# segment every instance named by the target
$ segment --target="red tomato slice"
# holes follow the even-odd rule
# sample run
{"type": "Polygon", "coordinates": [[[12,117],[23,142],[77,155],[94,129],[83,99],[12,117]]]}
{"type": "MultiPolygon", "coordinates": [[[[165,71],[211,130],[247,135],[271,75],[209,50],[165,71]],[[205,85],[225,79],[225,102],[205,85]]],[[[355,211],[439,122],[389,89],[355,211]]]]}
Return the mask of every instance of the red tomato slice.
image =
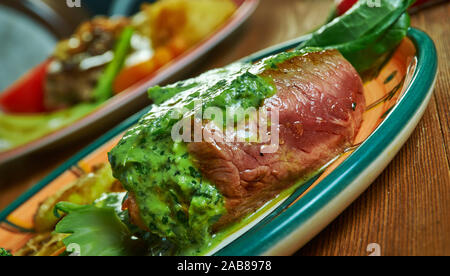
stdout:
{"type": "MultiPolygon", "coordinates": [[[[338,17],[339,16],[340,16],[349,10],[358,0],[336,0],[338,17]]],[[[419,6],[427,2],[432,1],[430,0],[417,0],[413,5],[413,7],[419,6]]]]}
{"type": "Polygon", "coordinates": [[[337,0],[337,10],[338,16],[340,16],[349,10],[358,0],[337,0]]]}
{"type": "Polygon", "coordinates": [[[47,71],[48,64],[51,62],[47,60],[29,72],[25,75],[9,88],[0,94],[0,106],[4,112],[13,113],[37,113],[46,111],[44,105],[44,83],[47,71]]]}

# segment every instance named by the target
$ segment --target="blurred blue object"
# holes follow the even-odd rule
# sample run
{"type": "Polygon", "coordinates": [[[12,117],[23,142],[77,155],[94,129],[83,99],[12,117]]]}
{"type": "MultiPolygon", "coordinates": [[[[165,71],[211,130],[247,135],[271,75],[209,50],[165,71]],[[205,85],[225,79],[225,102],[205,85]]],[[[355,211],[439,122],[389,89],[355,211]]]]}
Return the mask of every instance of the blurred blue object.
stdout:
{"type": "Polygon", "coordinates": [[[24,14],[6,6],[0,4],[0,37],[1,41],[0,46],[0,93],[33,67],[45,60],[51,53],[57,41],[56,36],[50,32],[47,28],[24,14]]]}
{"type": "Polygon", "coordinates": [[[96,15],[100,14],[113,16],[114,15],[131,15],[139,10],[139,6],[144,2],[156,2],[153,0],[85,0],[83,3],[91,13],[96,15]]]}

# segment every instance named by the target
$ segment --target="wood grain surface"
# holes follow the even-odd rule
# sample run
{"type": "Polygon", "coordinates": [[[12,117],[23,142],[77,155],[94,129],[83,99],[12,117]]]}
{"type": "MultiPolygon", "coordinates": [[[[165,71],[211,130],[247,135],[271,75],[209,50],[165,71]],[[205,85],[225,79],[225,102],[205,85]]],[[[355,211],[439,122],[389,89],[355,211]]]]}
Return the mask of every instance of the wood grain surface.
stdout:
{"type": "MultiPolygon", "coordinates": [[[[450,116],[450,3],[448,2],[422,10],[412,16],[412,25],[427,32],[435,41],[439,56],[439,75],[434,96],[419,126],[395,159],[366,192],[320,234],[295,255],[301,256],[310,255],[318,256],[330,255],[334,256],[357,255],[366,256],[370,254],[367,250],[368,244],[377,243],[380,247],[382,255],[450,255],[450,128],[449,124],[450,116]]],[[[193,76],[211,68],[220,67],[254,52],[299,36],[319,26],[327,17],[332,0],[262,0],[256,12],[244,26],[207,56],[189,75],[193,76]]],[[[0,171],[0,209],[4,208],[18,196],[40,180],[97,137],[89,137],[71,147],[33,156],[0,171]]]]}

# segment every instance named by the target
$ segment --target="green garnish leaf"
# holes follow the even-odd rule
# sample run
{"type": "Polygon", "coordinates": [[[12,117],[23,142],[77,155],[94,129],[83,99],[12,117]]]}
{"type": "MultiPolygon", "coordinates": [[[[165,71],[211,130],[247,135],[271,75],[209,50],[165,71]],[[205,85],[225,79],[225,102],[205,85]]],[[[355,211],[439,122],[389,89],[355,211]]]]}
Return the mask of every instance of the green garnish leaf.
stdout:
{"type": "Polygon", "coordinates": [[[380,63],[378,59],[385,58],[387,54],[396,48],[406,35],[410,24],[409,17],[406,12],[408,8],[416,1],[414,0],[380,0],[380,6],[372,7],[366,1],[360,0],[354,7],[342,16],[336,18],[315,32],[310,35],[309,39],[302,43],[298,48],[301,49],[308,47],[320,47],[324,49],[337,49],[349,60],[359,73],[363,73],[380,63]]]}
{"type": "Polygon", "coordinates": [[[127,226],[121,221],[113,208],[101,208],[90,205],[83,206],[66,202],[57,203],[56,209],[67,214],[57,225],[55,229],[55,233],[72,234],[63,240],[64,244],[69,248],[80,248],[80,256],[131,256],[135,255],[136,249],[140,247],[133,238],[127,226]]]}
{"type": "Polygon", "coordinates": [[[99,80],[96,88],[93,93],[94,98],[97,102],[101,102],[105,101],[111,97],[113,93],[113,89],[112,86],[115,79],[119,73],[122,68],[125,61],[127,55],[131,46],[131,39],[134,33],[134,29],[130,27],[126,27],[122,32],[116,44],[114,51],[114,58],[111,63],[109,63],[99,80]]]}
{"type": "Polygon", "coordinates": [[[13,256],[9,251],[3,248],[0,248],[0,257],[13,256]]]}

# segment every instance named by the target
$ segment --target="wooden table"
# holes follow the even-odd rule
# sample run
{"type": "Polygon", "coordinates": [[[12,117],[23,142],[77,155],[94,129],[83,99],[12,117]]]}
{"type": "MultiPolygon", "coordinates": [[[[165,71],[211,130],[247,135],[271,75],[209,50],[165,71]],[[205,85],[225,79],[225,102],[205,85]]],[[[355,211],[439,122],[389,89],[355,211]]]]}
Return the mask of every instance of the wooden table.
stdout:
{"type": "MultiPolygon", "coordinates": [[[[448,3],[426,9],[412,16],[412,25],[425,31],[436,41],[440,62],[440,73],[436,86],[436,90],[426,114],[411,138],[391,164],[364,194],[320,234],[295,255],[368,255],[367,246],[372,243],[380,244],[382,255],[450,255],[450,148],[449,113],[450,99],[450,3],[448,3]]],[[[189,74],[195,75],[211,68],[220,67],[256,51],[301,35],[323,23],[328,14],[332,0],[262,0],[260,6],[247,24],[205,58],[201,65],[189,74]]],[[[35,155],[1,172],[0,209],[4,208],[18,196],[94,139],[96,137],[89,137],[70,148],[48,154],[35,155]]]]}

